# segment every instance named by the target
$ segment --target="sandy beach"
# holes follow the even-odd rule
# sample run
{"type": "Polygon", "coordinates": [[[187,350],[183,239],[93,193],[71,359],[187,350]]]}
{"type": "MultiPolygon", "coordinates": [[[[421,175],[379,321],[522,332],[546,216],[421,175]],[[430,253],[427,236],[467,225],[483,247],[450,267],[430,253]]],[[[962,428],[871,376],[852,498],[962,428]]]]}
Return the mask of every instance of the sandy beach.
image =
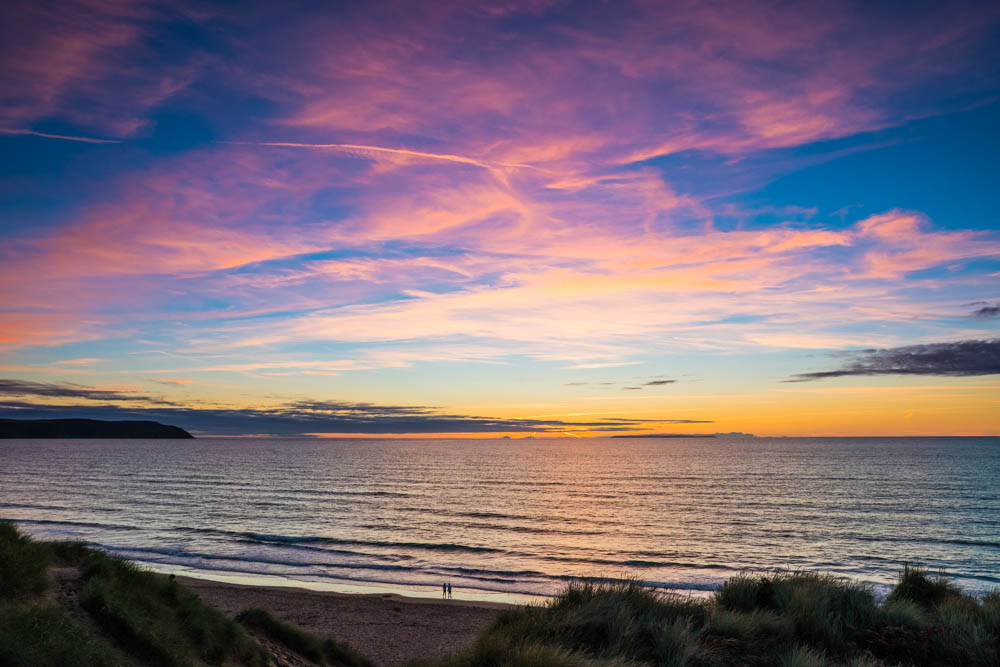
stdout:
{"type": "Polygon", "coordinates": [[[350,594],[281,587],[251,586],[217,582],[187,577],[176,577],[180,582],[231,617],[250,606],[266,609],[279,618],[318,635],[346,642],[381,666],[393,666],[411,659],[448,655],[468,645],[490,624],[501,610],[510,606],[500,603],[412,598],[391,594],[350,594]]]}

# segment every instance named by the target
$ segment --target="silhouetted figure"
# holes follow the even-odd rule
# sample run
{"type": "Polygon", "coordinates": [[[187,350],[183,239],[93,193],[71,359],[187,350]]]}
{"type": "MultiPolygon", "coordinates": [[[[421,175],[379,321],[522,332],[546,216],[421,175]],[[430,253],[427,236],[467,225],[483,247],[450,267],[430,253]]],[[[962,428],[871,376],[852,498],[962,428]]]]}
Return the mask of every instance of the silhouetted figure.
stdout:
{"type": "Polygon", "coordinates": [[[442,583],[442,597],[446,599],[448,592],[448,587],[447,583],[442,583]]]}
{"type": "Polygon", "coordinates": [[[447,585],[447,596],[448,598],[452,598],[452,586],[449,582],[447,585]]]}

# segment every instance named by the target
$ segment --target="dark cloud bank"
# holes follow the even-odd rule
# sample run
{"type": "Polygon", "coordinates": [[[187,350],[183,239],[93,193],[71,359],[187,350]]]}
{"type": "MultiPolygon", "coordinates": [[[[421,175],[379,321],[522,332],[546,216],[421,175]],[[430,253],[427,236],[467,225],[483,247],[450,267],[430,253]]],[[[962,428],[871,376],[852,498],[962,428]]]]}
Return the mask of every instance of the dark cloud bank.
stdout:
{"type": "Polygon", "coordinates": [[[903,375],[972,376],[1000,374],[1000,339],[987,340],[974,340],[916,345],[885,349],[870,349],[847,353],[848,361],[839,368],[834,370],[797,374],[785,382],[798,382],[848,376],[903,375]]]}
{"type": "Polygon", "coordinates": [[[979,318],[991,318],[1000,315],[1000,305],[984,305],[971,312],[971,316],[979,318]]]}
{"type": "Polygon", "coordinates": [[[158,398],[141,395],[137,393],[91,388],[73,384],[59,384],[43,383],[12,379],[0,379],[0,395],[27,395],[54,398],[63,398],[114,401],[130,401],[152,403],[162,405],[175,405],[174,403],[158,398]]]}
{"type": "Polygon", "coordinates": [[[14,380],[0,380],[0,395],[52,397],[108,401],[151,401],[159,405],[152,407],[135,407],[104,404],[67,406],[19,400],[0,400],[0,417],[30,419],[55,418],[84,418],[118,420],[153,420],[175,425],[197,433],[223,435],[259,434],[292,435],[311,433],[393,434],[523,432],[558,433],[571,428],[610,432],[641,430],[641,424],[651,421],[674,424],[713,423],[709,420],[672,419],[656,420],[607,419],[595,421],[571,421],[536,419],[503,419],[440,413],[428,406],[397,406],[339,401],[310,400],[291,402],[267,409],[229,409],[182,407],[133,394],[93,389],[71,385],[44,384],[14,380]]]}

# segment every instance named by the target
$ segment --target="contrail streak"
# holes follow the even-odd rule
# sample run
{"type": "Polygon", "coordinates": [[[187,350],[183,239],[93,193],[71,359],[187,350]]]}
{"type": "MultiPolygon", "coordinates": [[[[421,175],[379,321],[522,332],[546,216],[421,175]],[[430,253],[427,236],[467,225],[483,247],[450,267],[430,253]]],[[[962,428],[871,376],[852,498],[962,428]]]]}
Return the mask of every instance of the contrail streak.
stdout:
{"type": "Polygon", "coordinates": [[[486,169],[492,169],[499,167],[529,169],[538,169],[538,167],[524,164],[483,161],[459,155],[430,153],[426,152],[366,145],[346,144],[321,144],[290,142],[258,142],[222,141],[221,144],[278,147],[305,148],[338,150],[366,155],[372,153],[380,153],[474,165],[486,169]]]}
{"type": "Polygon", "coordinates": [[[0,134],[9,135],[35,136],[44,138],[64,140],[98,144],[118,144],[123,142],[119,140],[115,140],[98,138],[64,135],[45,133],[32,130],[22,129],[12,129],[0,128],[0,134]]]}

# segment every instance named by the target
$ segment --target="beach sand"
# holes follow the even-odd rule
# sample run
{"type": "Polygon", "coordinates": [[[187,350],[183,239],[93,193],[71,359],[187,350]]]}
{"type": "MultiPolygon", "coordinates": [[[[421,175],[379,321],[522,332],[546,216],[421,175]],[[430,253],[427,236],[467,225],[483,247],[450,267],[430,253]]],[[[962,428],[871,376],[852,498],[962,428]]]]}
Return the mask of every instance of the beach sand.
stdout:
{"type": "Polygon", "coordinates": [[[278,618],[315,634],[347,643],[382,667],[397,665],[409,659],[444,656],[468,646],[494,620],[501,610],[510,606],[500,603],[412,598],[389,594],[348,594],[293,588],[239,585],[178,576],[178,580],[203,599],[232,617],[250,606],[266,609],[278,618]]]}

